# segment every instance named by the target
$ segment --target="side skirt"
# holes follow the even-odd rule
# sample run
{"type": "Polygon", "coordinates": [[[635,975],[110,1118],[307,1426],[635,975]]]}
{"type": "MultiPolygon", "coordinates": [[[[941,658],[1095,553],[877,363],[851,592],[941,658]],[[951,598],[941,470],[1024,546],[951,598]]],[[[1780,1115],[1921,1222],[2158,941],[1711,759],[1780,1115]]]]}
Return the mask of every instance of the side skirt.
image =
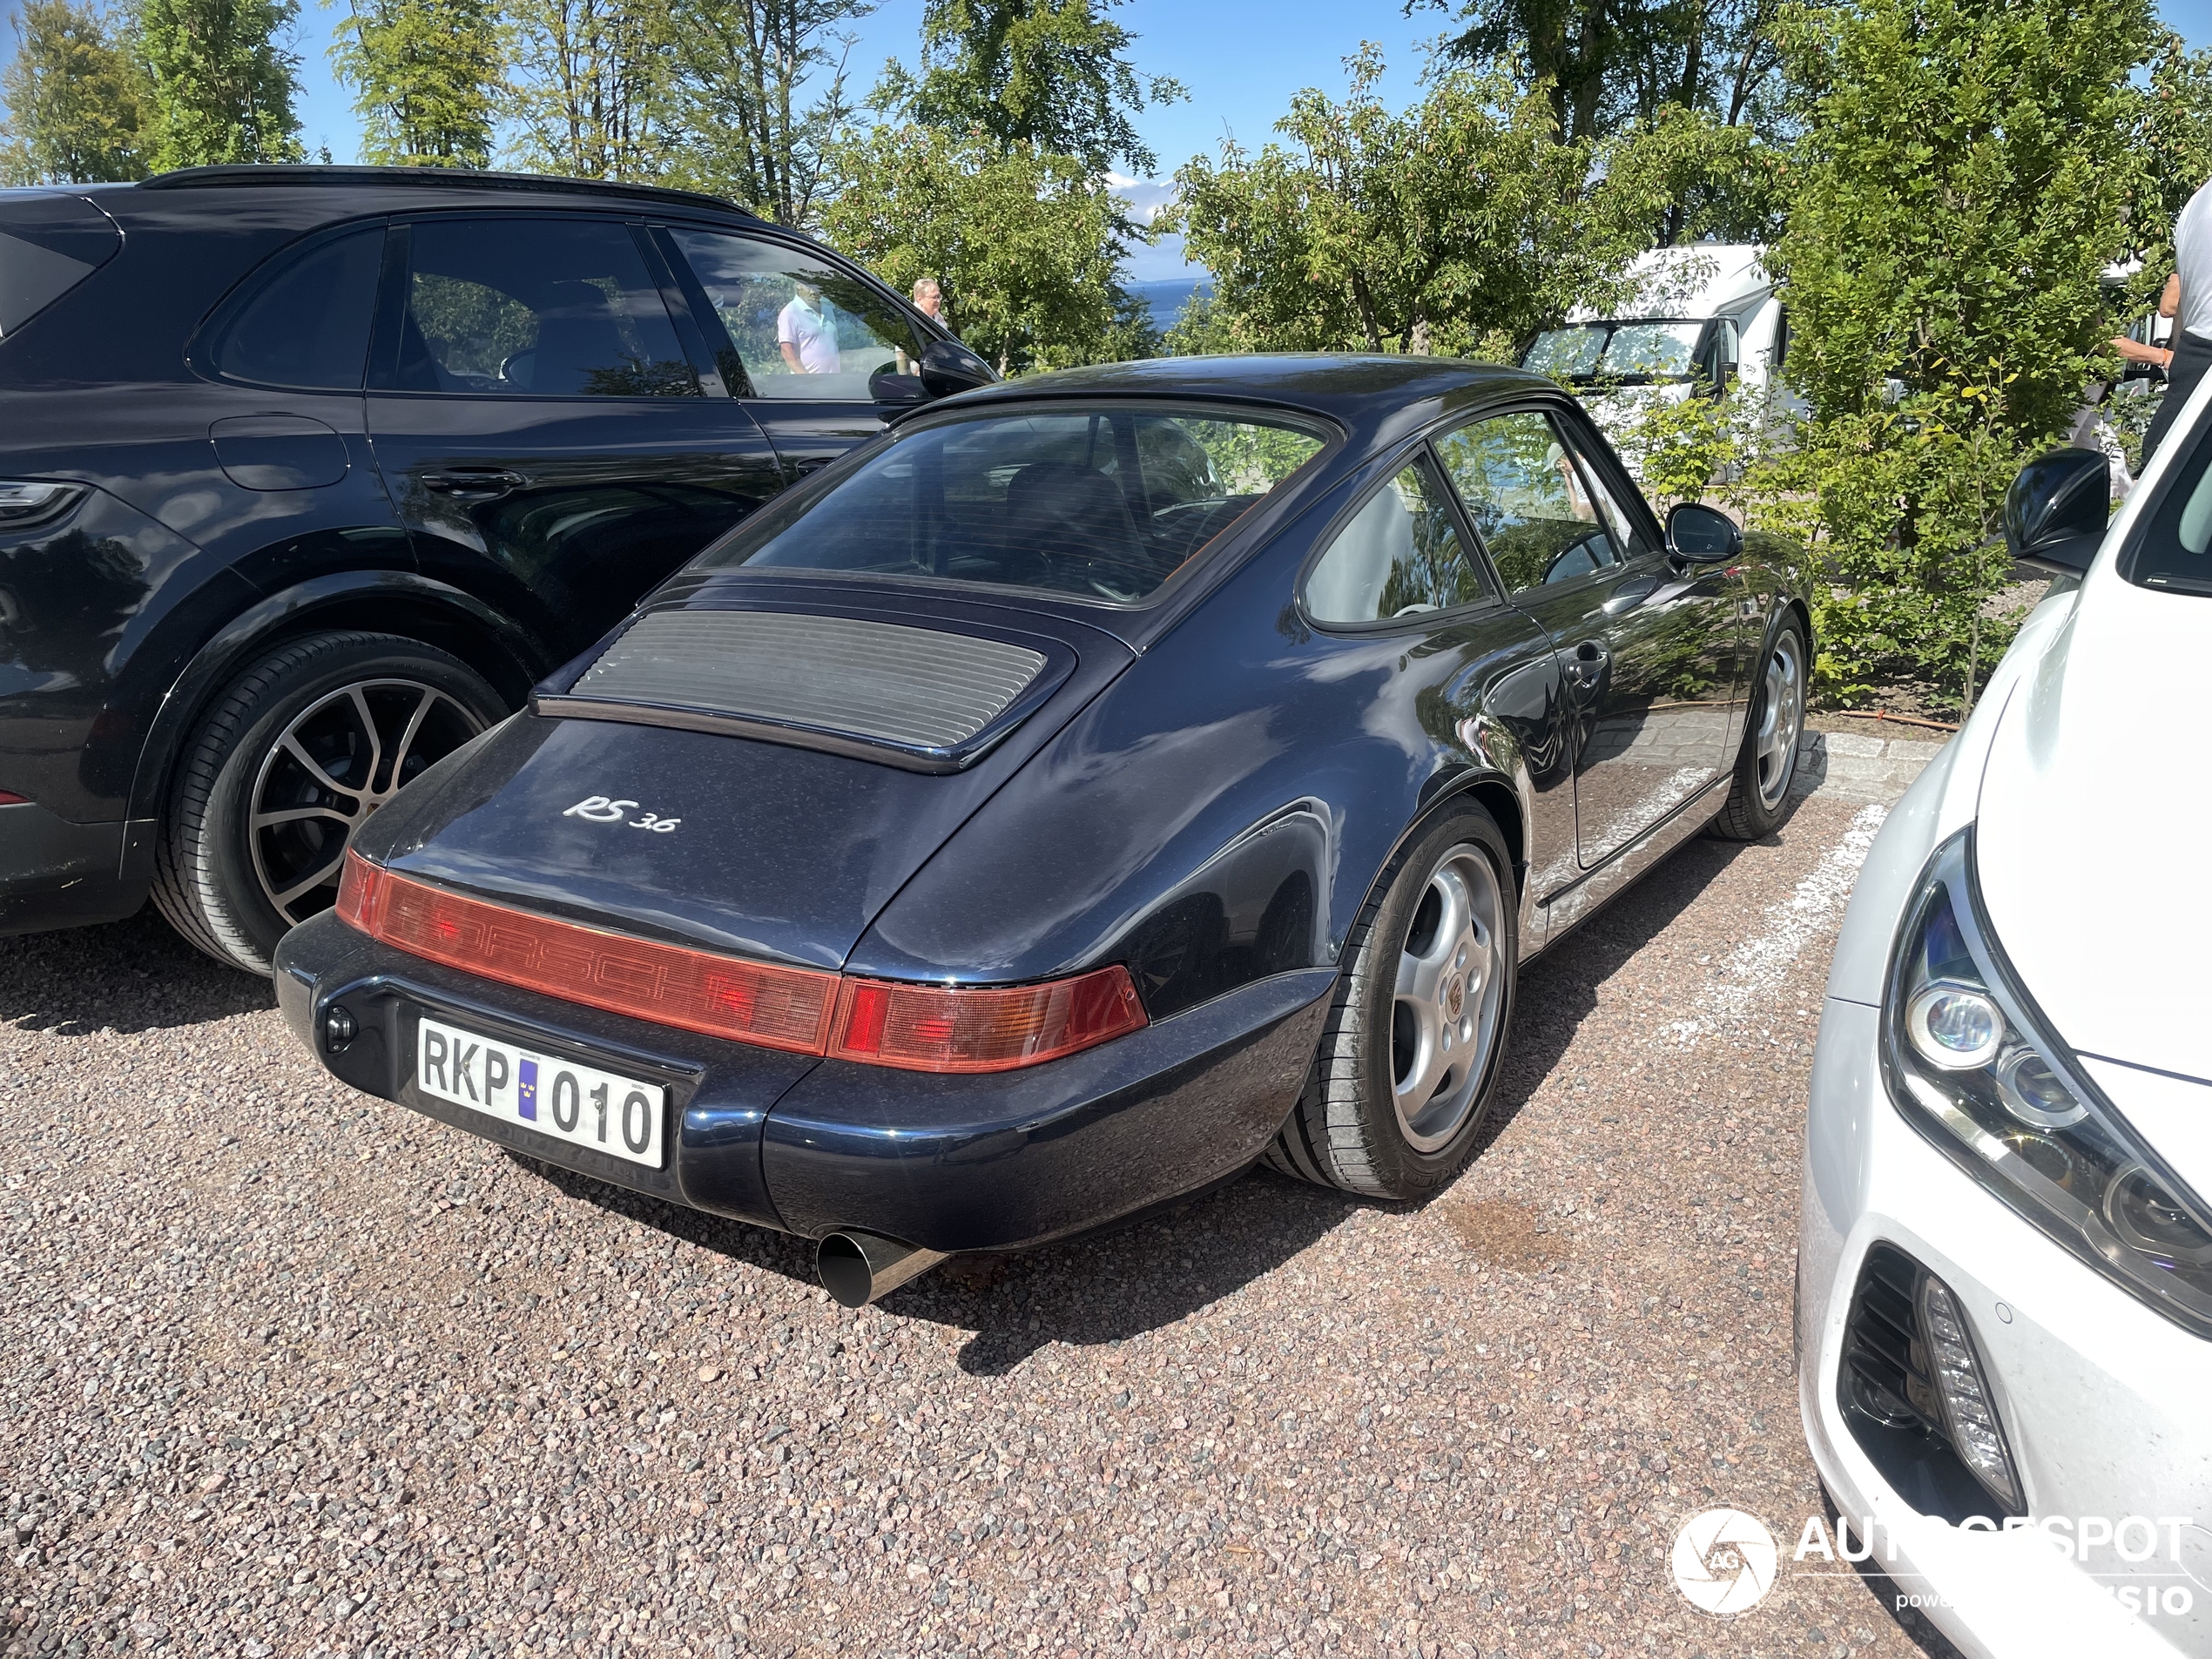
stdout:
{"type": "Polygon", "coordinates": [[[1611,859],[1538,901],[1544,921],[1542,948],[1547,948],[1674,850],[1703,830],[1723,806],[1734,775],[1733,767],[1713,779],[1634,841],[1619,850],[1611,859]]]}

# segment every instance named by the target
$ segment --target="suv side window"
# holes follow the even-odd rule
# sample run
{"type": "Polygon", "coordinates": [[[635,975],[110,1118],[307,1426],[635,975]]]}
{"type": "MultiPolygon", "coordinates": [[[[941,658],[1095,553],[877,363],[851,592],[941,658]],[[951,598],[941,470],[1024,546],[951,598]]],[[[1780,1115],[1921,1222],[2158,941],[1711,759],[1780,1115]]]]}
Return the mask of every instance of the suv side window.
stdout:
{"type": "Polygon", "coordinates": [[[226,378],[266,385],[313,389],[357,390],[362,384],[385,238],[381,224],[344,234],[287,260],[235,308],[223,326],[211,358],[213,370],[226,378]]]}
{"type": "Polygon", "coordinates": [[[1307,615],[1320,624],[1371,624],[1463,607],[1486,597],[1444,486],[1425,454],[1379,489],[1338,531],[1329,548],[1307,575],[1304,597],[1307,615]]]}
{"type": "Polygon", "coordinates": [[[909,374],[920,346],[912,322],[872,287],[816,256],[745,236],[678,226],[669,233],[692,270],[727,338],[727,350],[718,353],[726,379],[739,395],[765,398],[855,401],[873,400],[872,377],[884,371],[909,374]]]}
{"type": "Polygon", "coordinates": [[[701,395],[701,389],[629,226],[611,220],[501,218],[426,221],[413,225],[406,298],[394,385],[402,390],[496,396],[651,397],[701,395]]]}
{"type": "Polygon", "coordinates": [[[1511,594],[1588,576],[1622,563],[1624,552],[1613,537],[1611,523],[1628,523],[1612,502],[1593,489],[1561,435],[1543,414],[1521,410],[1475,421],[1437,440],[1437,448],[1457,495],[1511,594]]]}

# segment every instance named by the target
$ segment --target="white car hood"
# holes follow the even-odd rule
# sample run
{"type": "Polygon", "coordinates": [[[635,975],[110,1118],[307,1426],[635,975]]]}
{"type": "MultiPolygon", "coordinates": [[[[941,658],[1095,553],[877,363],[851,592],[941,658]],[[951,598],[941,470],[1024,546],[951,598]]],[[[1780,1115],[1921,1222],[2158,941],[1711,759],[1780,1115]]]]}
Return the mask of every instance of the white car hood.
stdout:
{"type": "Polygon", "coordinates": [[[1990,747],[1975,816],[1979,882],[1995,934],[2023,987],[2067,1046],[2080,1054],[2212,1082],[2212,769],[2206,765],[2206,733],[2212,698],[2212,598],[2141,589],[2119,578],[2107,558],[2089,577],[2068,619],[2052,631],[2037,661],[2023,666],[1990,747]]]}

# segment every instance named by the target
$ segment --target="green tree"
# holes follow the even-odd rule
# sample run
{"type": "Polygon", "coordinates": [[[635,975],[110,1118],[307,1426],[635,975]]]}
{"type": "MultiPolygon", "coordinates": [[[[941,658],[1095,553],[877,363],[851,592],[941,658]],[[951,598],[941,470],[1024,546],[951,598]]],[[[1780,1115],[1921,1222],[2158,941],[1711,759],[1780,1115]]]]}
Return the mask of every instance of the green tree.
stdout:
{"type": "Polygon", "coordinates": [[[1788,228],[1775,253],[1792,323],[1788,373],[1811,405],[1797,455],[1777,482],[1814,499],[1834,589],[1817,618],[1822,683],[1844,693],[1898,675],[1959,688],[1976,634],[1986,656],[2003,641],[1979,614],[2010,574],[1997,529],[2006,487],[2021,461],[2065,430],[2087,381],[2111,371],[2101,272],[2128,247],[2129,206],[2150,196],[2135,138],[2141,96],[2129,81],[2155,44],[2148,0],[2000,5],[1983,0],[1863,0],[1852,9],[1801,13],[1791,36],[1793,69],[1812,101],[1788,228]]]}
{"type": "Polygon", "coordinates": [[[96,11],[67,0],[29,0],[15,16],[17,54],[0,75],[0,96],[8,112],[0,127],[0,181],[11,185],[121,180],[142,178],[148,171],[141,98],[144,84],[127,52],[96,11]]]}
{"type": "Polygon", "coordinates": [[[354,0],[330,54],[338,78],[355,89],[355,108],[363,118],[362,158],[374,163],[485,167],[489,162],[502,90],[502,30],[490,0],[354,0]]]}
{"type": "Polygon", "coordinates": [[[2171,225],[2192,193],[2212,179],[2212,51],[2189,51],[2181,37],[2168,32],[2160,42],[2150,71],[2148,96],[2143,100],[2142,138],[2148,174],[2156,187],[2143,238],[2148,248],[2169,249],[2171,225]]]}
{"type": "Polygon", "coordinates": [[[667,166],[671,140],[673,84],[670,16],[664,6],[625,3],[624,0],[520,0],[509,11],[514,108],[521,128],[515,151],[521,164],[529,169],[577,178],[637,182],[658,179],[667,166]]]}
{"type": "Polygon", "coordinates": [[[845,56],[853,38],[844,28],[871,13],[873,0],[673,0],[669,36],[673,72],[671,121],[683,136],[671,150],[669,180],[726,195],[782,225],[809,228],[832,184],[827,157],[852,117],[845,95],[845,56]],[[810,82],[821,87],[811,103],[806,98],[810,82]]]}
{"type": "Polygon", "coordinates": [[[1117,202],[1102,179],[1080,161],[1021,142],[1003,146],[993,137],[910,124],[880,126],[843,145],[834,158],[846,185],[822,213],[823,230],[833,243],[898,287],[930,274],[943,283],[948,320],[969,346],[1008,373],[1098,361],[1129,347],[1133,320],[1117,282],[1123,246],[1117,202]]]}
{"type": "Polygon", "coordinates": [[[1213,272],[1217,288],[1204,325],[1251,347],[1286,350],[1365,349],[1507,354],[1516,338],[1559,318],[1572,305],[1611,296],[1629,260],[1646,245],[1662,202],[1651,193],[1664,170],[1629,165],[1589,140],[1561,140],[1547,86],[1521,90],[1501,71],[1440,68],[1419,105],[1401,114],[1386,110],[1375,92],[1384,61],[1371,45],[1352,61],[1350,95],[1340,103],[1312,88],[1298,94],[1279,129],[1293,145],[1267,144],[1256,157],[1226,144],[1218,165],[1197,158],[1177,173],[1178,195],[1163,226],[1184,231],[1191,254],[1213,272]]]}
{"type": "MultiPolygon", "coordinates": [[[[1649,123],[1669,106],[1712,114],[1724,125],[1764,126],[1784,112],[1777,24],[1782,0],[1461,0],[1456,17],[1463,27],[1444,43],[1446,57],[1473,67],[1507,59],[1516,64],[1523,88],[1547,87],[1557,124],[1569,138],[1596,138],[1629,124],[1649,123]]],[[[1406,0],[1406,11],[1450,9],[1453,0],[1406,0]]]]}
{"type": "Polygon", "coordinates": [[[980,129],[1004,148],[1027,144],[1043,153],[1076,157],[1093,172],[1103,172],[1117,158],[1140,177],[1156,172],[1158,159],[1138,137],[1131,118],[1152,103],[1172,102],[1185,96],[1180,83],[1165,77],[1140,78],[1127,55],[1136,37],[1103,14],[1123,0],[927,0],[923,17],[922,73],[918,81],[897,64],[888,65],[874,100],[925,124],[960,133],[980,129]]]}
{"type": "Polygon", "coordinates": [[[205,164],[300,161],[304,156],[293,108],[298,58],[278,43],[297,16],[297,0],[143,0],[138,16],[138,45],[151,85],[152,165],[158,171],[205,164]]]}

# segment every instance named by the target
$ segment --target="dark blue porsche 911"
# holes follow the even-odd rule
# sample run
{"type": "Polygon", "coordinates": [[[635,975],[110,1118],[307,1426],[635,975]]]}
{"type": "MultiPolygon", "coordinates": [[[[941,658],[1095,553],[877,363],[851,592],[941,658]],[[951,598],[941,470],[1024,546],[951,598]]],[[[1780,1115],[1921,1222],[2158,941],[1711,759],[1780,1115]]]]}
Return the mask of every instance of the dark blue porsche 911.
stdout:
{"type": "Polygon", "coordinates": [[[670,1200],[819,1239],[824,1283],[848,1305],[871,1299],[950,1252],[1021,1248],[1091,1228],[1229,1177],[1257,1162],[1359,1194],[1415,1199],[1440,1189],[1467,1157],[1496,1087],[1520,965],[1701,827],[1745,839],[1770,831],[1786,810],[1811,656],[1802,556],[1702,506],[1678,507],[1663,529],[1571,396],[1515,371],[1418,357],[1166,360],[1042,376],[934,403],[778,500],[699,556],[596,648],[539,687],[529,708],[434,767],[355,832],[338,906],[283,940],[276,982],[293,1026],[344,1082],[556,1164],[670,1200]]]}

